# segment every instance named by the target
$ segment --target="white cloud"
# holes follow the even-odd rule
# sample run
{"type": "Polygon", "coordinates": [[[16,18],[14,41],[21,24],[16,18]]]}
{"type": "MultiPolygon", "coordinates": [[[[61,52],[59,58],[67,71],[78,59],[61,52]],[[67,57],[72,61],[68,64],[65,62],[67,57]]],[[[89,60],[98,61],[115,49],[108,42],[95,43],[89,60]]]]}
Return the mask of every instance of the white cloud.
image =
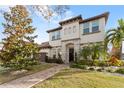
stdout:
{"type": "Polygon", "coordinates": [[[65,15],[66,15],[66,18],[65,19],[73,17],[74,15],[72,11],[67,11],[65,15]]]}

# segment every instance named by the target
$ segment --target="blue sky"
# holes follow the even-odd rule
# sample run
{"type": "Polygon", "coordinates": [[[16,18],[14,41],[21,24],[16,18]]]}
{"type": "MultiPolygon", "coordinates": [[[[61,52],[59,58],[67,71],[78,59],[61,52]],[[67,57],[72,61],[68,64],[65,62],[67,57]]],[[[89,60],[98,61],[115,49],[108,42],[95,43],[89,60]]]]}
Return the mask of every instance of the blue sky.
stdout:
{"type": "MultiPolygon", "coordinates": [[[[112,6],[113,5],[108,6],[96,5],[98,6],[93,5],[95,6],[89,5],[90,6],[84,5],[73,5],[69,7],[71,8],[66,12],[66,15],[62,18],[66,19],[81,14],[83,19],[98,15],[104,12],[110,12],[110,13],[106,27],[106,31],[108,29],[117,27],[117,20],[121,18],[123,18],[124,20],[124,11],[123,13],[124,6],[118,6],[120,5],[112,6]]],[[[47,35],[46,30],[53,28],[58,26],[58,22],[61,20],[64,20],[61,18],[56,16],[49,22],[46,21],[42,16],[37,13],[33,13],[30,17],[33,19],[33,23],[32,25],[37,28],[34,34],[34,35],[38,35],[38,37],[35,41],[40,44],[42,42],[47,41],[49,40],[48,33],[47,35]]],[[[0,42],[4,36],[2,33],[4,29],[3,28],[1,24],[5,21],[6,20],[4,20],[2,15],[0,15],[0,42]]],[[[0,9],[4,9],[4,10],[8,11],[8,6],[0,6],[0,9]]]]}

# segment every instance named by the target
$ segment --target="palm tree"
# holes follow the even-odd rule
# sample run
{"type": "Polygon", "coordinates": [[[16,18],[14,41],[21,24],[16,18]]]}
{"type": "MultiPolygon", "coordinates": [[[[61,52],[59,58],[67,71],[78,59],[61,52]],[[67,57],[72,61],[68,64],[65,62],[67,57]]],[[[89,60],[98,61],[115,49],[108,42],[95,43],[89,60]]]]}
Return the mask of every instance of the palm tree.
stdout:
{"type": "Polygon", "coordinates": [[[88,60],[88,59],[90,56],[91,52],[91,48],[88,46],[90,45],[83,47],[83,48],[80,53],[80,56],[83,57],[84,60],[88,60]]]}
{"type": "Polygon", "coordinates": [[[118,56],[116,57],[120,58],[121,49],[122,45],[122,43],[124,36],[124,20],[122,19],[118,20],[118,22],[119,26],[115,29],[111,29],[107,31],[105,41],[106,48],[108,44],[112,44],[113,48],[111,49],[114,50],[114,54],[112,55],[118,56]]]}
{"type": "Polygon", "coordinates": [[[93,61],[93,63],[95,59],[99,59],[101,51],[100,50],[100,45],[98,44],[93,44],[91,47],[91,57],[93,61]]]}
{"type": "Polygon", "coordinates": [[[80,56],[83,57],[84,60],[92,60],[94,63],[94,60],[98,59],[99,61],[99,58],[104,58],[106,53],[105,49],[104,48],[102,43],[96,43],[94,44],[93,44],[83,47],[82,51],[80,52],[80,56]]]}

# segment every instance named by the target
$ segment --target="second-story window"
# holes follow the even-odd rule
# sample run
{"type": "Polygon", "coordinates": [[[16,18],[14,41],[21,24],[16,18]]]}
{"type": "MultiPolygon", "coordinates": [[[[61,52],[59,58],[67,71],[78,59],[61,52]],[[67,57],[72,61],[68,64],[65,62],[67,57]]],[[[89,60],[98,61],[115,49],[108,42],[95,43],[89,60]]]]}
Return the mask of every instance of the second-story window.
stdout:
{"type": "Polygon", "coordinates": [[[55,40],[55,32],[52,32],[52,40],[55,40]]]}
{"type": "Polygon", "coordinates": [[[56,40],[60,39],[60,31],[54,31],[56,32],[52,32],[52,40],[56,40]]]}
{"type": "Polygon", "coordinates": [[[57,31],[56,34],[56,39],[60,39],[60,31],[57,31]]]}
{"type": "Polygon", "coordinates": [[[98,32],[99,30],[99,21],[97,20],[95,21],[93,21],[92,24],[92,32],[98,32]]]}
{"type": "Polygon", "coordinates": [[[89,22],[85,23],[83,25],[83,33],[85,34],[89,33],[89,22]]]}

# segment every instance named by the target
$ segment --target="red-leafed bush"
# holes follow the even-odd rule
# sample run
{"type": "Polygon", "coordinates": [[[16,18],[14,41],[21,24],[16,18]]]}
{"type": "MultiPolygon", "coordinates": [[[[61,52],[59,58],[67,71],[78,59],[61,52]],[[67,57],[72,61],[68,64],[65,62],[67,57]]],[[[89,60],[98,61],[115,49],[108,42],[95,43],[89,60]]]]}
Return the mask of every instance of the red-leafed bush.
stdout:
{"type": "Polygon", "coordinates": [[[116,57],[115,56],[111,56],[108,62],[109,65],[112,66],[122,66],[123,64],[123,62],[116,57]]]}

